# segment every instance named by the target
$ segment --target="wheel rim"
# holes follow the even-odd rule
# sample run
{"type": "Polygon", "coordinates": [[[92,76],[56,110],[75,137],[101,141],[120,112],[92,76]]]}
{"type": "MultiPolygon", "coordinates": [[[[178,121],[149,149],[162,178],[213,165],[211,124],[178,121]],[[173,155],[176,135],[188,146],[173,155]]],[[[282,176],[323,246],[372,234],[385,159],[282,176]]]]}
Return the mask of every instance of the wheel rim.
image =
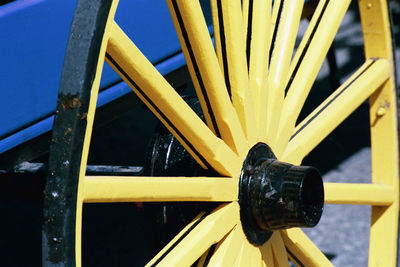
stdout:
{"type": "MultiPolygon", "coordinates": [[[[248,152],[258,141],[268,144],[278,159],[296,165],[365,100],[370,100],[372,168],[372,180],[370,184],[353,184],[325,183],[325,202],[336,204],[359,204],[372,206],[369,265],[392,266],[396,265],[398,212],[398,152],[397,113],[390,28],[386,0],[359,1],[366,59],[363,65],[305,119],[296,125],[296,121],[342,19],[351,1],[319,1],[303,39],[292,59],[297,31],[304,3],[300,1],[243,1],[243,8],[240,1],[211,0],[214,25],[215,51],[199,3],[194,1],[167,0],[168,4],[206,121],[206,125],[146,59],[114,21],[117,0],[110,5],[100,3],[94,17],[103,21],[103,29],[95,35],[101,44],[97,49],[98,61],[92,72],[95,76],[82,90],[91,91],[90,97],[72,101],[69,109],[81,115],[80,120],[88,123],[77,124],[72,118],[71,125],[65,123],[65,102],[60,101],[53,138],[46,193],[44,237],[44,261],[50,264],[64,263],[81,266],[81,244],[82,206],[84,202],[198,201],[227,202],[211,212],[200,214],[175,237],[148,265],[190,265],[198,260],[198,265],[209,264],[244,265],[288,266],[288,258],[300,266],[327,266],[332,264],[299,228],[293,228],[274,232],[271,238],[260,247],[254,247],[248,242],[242,227],[238,200],[240,172],[248,152]],[[108,62],[201,166],[219,173],[221,177],[139,177],[123,177],[86,176],[85,172],[100,79],[104,59],[108,62]],[[68,227],[73,227],[75,235],[58,229],[64,227],[56,217],[60,209],[71,211],[68,227]],[[63,143],[64,147],[57,143],[68,130],[81,135],[63,143]],[[56,185],[60,176],[68,181],[61,187],[56,185]],[[54,152],[67,150],[69,156],[65,158],[54,152]],[[270,14],[261,10],[273,10],[270,14]]],[[[80,1],[77,8],[83,7],[91,1],[80,1]]],[[[63,77],[68,80],[68,72],[64,70],[63,77]]]]}

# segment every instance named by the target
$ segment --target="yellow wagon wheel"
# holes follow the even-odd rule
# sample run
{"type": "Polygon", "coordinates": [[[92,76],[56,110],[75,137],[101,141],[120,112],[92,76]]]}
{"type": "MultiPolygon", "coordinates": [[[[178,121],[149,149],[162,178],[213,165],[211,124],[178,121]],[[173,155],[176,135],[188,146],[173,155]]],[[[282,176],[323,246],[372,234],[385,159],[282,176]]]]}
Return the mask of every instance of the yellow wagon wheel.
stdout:
{"type": "Polygon", "coordinates": [[[197,261],[197,265],[288,266],[288,258],[299,266],[330,266],[330,262],[297,226],[313,226],[319,220],[324,193],[325,203],[371,205],[372,216],[370,229],[369,264],[373,266],[396,266],[398,214],[398,143],[396,98],[390,25],[386,0],[358,0],[364,37],[365,62],[333,93],[300,123],[296,121],[351,0],[322,0],[318,2],[307,30],[293,57],[296,35],[304,4],[303,0],[211,0],[214,27],[215,49],[209,34],[199,2],[195,0],[167,0],[170,11],[205,118],[205,124],[138,49],[113,19],[119,1],[95,0],[81,0],[78,4],[71,31],[62,78],[52,141],[45,201],[43,236],[43,259],[45,265],[81,266],[82,204],[91,202],[147,202],[182,201],[223,202],[214,211],[200,214],[149,262],[148,266],[189,266],[197,261]],[[100,78],[105,59],[202,167],[216,171],[218,177],[123,177],[89,176],[85,173],[100,78]],[[370,120],[372,180],[369,184],[325,183],[323,192],[319,173],[311,167],[295,167],[311,151],[361,104],[369,98],[370,120]]]}

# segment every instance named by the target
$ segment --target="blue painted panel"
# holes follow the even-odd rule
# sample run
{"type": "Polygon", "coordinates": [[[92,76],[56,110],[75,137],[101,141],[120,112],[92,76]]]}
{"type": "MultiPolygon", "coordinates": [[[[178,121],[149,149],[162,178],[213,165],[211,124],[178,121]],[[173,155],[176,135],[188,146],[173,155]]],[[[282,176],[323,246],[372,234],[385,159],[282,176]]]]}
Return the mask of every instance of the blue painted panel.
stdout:
{"type": "MultiPolygon", "coordinates": [[[[53,0],[16,1],[0,7],[0,50],[2,54],[2,64],[0,64],[0,102],[2,114],[0,118],[0,138],[29,125],[52,114],[55,108],[63,61],[74,10],[76,5],[76,0],[63,1],[53,0]]],[[[180,48],[165,1],[121,0],[117,11],[116,20],[129,36],[134,40],[136,44],[152,62],[157,62],[166,57],[178,52],[180,48]]],[[[120,80],[116,73],[107,65],[104,70],[101,87],[104,88],[120,80]]]]}
{"type": "Polygon", "coordinates": [[[60,1],[49,1],[37,0],[35,1],[16,1],[0,7],[0,48],[2,59],[0,66],[0,104],[2,113],[0,117],[0,137],[5,135],[37,120],[51,114],[55,107],[54,99],[56,99],[66,45],[68,37],[68,29],[71,24],[76,1],[62,1],[64,5],[60,5],[60,1]]]}

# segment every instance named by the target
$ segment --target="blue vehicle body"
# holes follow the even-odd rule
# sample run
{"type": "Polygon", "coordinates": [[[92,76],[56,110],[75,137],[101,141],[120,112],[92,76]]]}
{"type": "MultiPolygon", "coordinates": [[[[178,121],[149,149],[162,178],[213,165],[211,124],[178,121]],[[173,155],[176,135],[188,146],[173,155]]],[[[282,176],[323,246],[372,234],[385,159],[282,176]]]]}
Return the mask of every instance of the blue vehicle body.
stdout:
{"type": "MultiPolygon", "coordinates": [[[[51,130],[52,126],[63,62],[74,11],[77,0],[60,1],[56,0],[27,0],[16,1],[0,6],[0,45],[2,56],[2,64],[0,64],[0,103],[2,114],[0,118],[0,154],[22,143],[51,130]]],[[[164,75],[184,65],[185,61],[180,49],[179,43],[171,20],[166,2],[157,0],[120,0],[115,20],[160,72],[164,75]]],[[[105,63],[101,85],[101,94],[99,95],[98,106],[102,105],[122,96],[130,91],[127,86],[109,66],[105,63]]],[[[208,21],[211,21],[210,16],[206,16],[208,21]]]]}

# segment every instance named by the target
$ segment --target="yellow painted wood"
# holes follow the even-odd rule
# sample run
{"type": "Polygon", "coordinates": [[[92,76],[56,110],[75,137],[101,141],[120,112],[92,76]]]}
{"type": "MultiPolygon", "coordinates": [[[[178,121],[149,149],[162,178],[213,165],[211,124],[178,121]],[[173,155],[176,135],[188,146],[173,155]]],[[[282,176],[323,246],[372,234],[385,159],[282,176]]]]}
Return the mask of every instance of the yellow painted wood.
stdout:
{"type": "Polygon", "coordinates": [[[158,266],[189,266],[195,262],[211,245],[219,242],[239,221],[239,208],[238,203],[234,202],[230,204],[222,205],[214,211],[194,227],[179,243],[175,244],[177,240],[181,238],[192,225],[194,223],[201,218],[199,217],[186,227],[165,247],[145,266],[150,266],[156,262],[160,257],[170,250],[157,265],[158,266]],[[173,247],[170,251],[171,245],[173,247]]]}
{"type": "MultiPolygon", "coordinates": [[[[319,0],[310,21],[306,31],[303,36],[300,43],[290,64],[289,72],[285,86],[286,86],[295,69],[297,64],[302,63],[298,61],[302,58],[302,55],[307,44],[310,40],[311,42],[310,37],[313,31],[317,25],[318,18],[319,18],[324,6],[325,6],[327,0],[319,0]]],[[[305,10],[307,6],[308,5],[312,5],[315,3],[306,3],[304,7],[305,10]]]]}
{"type": "Polygon", "coordinates": [[[359,0],[359,7],[365,46],[365,55],[367,59],[377,57],[385,58],[390,62],[392,77],[381,89],[371,96],[370,101],[371,148],[372,164],[372,182],[392,185],[394,189],[393,198],[393,204],[388,207],[381,207],[373,206],[371,212],[370,244],[369,249],[369,266],[396,266],[398,230],[399,198],[399,169],[397,114],[397,110],[396,106],[397,98],[394,77],[393,53],[390,22],[388,12],[387,1],[383,0],[370,0],[372,1],[359,0]]]}
{"type": "Polygon", "coordinates": [[[398,223],[394,220],[398,219],[398,202],[393,205],[388,207],[378,206],[373,206],[371,210],[370,244],[369,249],[369,266],[396,266],[397,248],[398,250],[397,244],[398,234],[397,236],[398,227],[398,223]]]}
{"type": "MultiPolygon", "coordinates": [[[[182,12],[179,7],[177,2],[167,1],[172,19],[179,39],[182,50],[184,54],[187,65],[198,97],[206,120],[208,125],[213,132],[219,132],[219,126],[217,127],[216,122],[212,117],[213,111],[211,110],[212,108],[209,103],[208,96],[207,92],[202,91],[206,90],[203,79],[205,78],[207,83],[208,80],[200,70],[197,64],[198,56],[196,59],[196,55],[189,52],[190,51],[194,52],[189,39],[189,35],[186,39],[183,35],[188,27],[188,25],[182,20],[178,20],[175,10],[176,8],[181,14],[182,12]],[[201,77],[197,77],[198,74],[201,77]],[[183,31],[182,26],[184,29],[183,31]]],[[[208,33],[208,29],[206,29],[206,34],[202,36],[203,39],[206,38],[204,44],[209,46],[207,38],[209,34],[208,33]]],[[[200,18],[199,24],[204,24],[203,18],[200,18]]],[[[220,79],[223,78],[222,75],[218,75],[220,79]]],[[[201,29],[201,33],[205,30],[201,29]]],[[[204,25],[200,25],[203,27],[204,28],[204,25]]]]}
{"type": "Polygon", "coordinates": [[[203,254],[199,259],[197,265],[197,267],[204,267],[204,265],[207,259],[208,254],[210,251],[210,247],[208,250],[207,249],[205,253],[203,253],[203,254]]]}
{"type": "Polygon", "coordinates": [[[76,214],[75,237],[75,255],[76,267],[80,267],[82,260],[82,223],[83,189],[84,191],[83,183],[83,179],[85,176],[87,162],[91,138],[93,129],[93,125],[96,109],[97,100],[103,67],[107,44],[111,33],[113,21],[118,3],[118,0],[113,0],[109,12],[104,33],[101,40],[101,45],[96,68],[96,73],[92,85],[88,110],[86,121],[86,128],[81,157],[80,158],[80,168],[78,182],[78,186],[76,204],[76,214]]]}
{"type": "Polygon", "coordinates": [[[286,0],[283,4],[282,14],[280,20],[272,56],[269,70],[267,94],[267,126],[266,141],[272,148],[275,152],[275,140],[277,137],[278,126],[280,118],[280,114],[282,109],[285,92],[284,86],[286,81],[292,56],[302,12],[304,1],[298,0],[286,0]]]}
{"type": "Polygon", "coordinates": [[[176,0],[178,1],[167,0],[170,11],[181,45],[193,82],[209,127],[215,132],[218,132],[213,125],[211,113],[214,115],[220,137],[239,155],[245,155],[247,148],[246,137],[238,116],[230,100],[224,80],[208,29],[202,11],[199,1],[194,1],[176,0]],[[183,23],[184,27],[189,43],[187,43],[183,35],[180,23],[183,23]],[[175,10],[179,10],[182,20],[178,20],[175,10]],[[187,49],[189,44],[192,52],[192,56],[187,49]],[[204,87],[200,86],[199,79],[200,77],[204,87]],[[211,108],[208,108],[206,97],[211,108]],[[193,62],[192,57],[196,61],[193,62]],[[196,74],[196,67],[198,71],[196,74]]]}
{"type": "Polygon", "coordinates": [[[249,256],[250,255],[251,255],[252,246],[251,244],[247,242],[243,242],[240,253],[239,254],[234,265],[232,265],[236,267],[245,266],[251,266],[251,260],[249,256]]]}
{"type": "Polygon", "coordinates": [[[387,60],[381,59],[375,62],[371,60],[367,60],[351,77],[297,126],[292,133],[293,139],[291,139],[281,159],[294,164],[300,164],[304,157],[318,145],[323,140],[360,105],[371,96],[372,93],[379,89],[382,85],[390,76],[390,68],[387,60]]]}
{"type": "Polygon", "coordinates": [[[275,266],[280,267],[289,267],[288,257],[285,246],[280,231],[274,231],[274,232],[271,238],[271,244],[275,266]]]}
{"type": "MultiPolygon", "coordinates": [[[[271,0],[253,0],[252,14],[250,28],[251,26],[251,34],[247,35],[247,27],[246,29],[246,39],[250,37],[250,46],[247,47],[249,56],[249,81],[254,101],[254,106],[258,135],[258,141],[265,141],[267,122],[267,82],[269,62],[269,56],[271,37],[272,24],[271,23],[271,12],[267,12],[271,9],[271,0]]],[[[246,27],[248,22],[246,20],[246,27]]]]}
{"type": "Polygon", "coordinates": [[[279,125],[279,129],[277,133],[277,148],[275,153],[279,156],[285,148],[293,130],[298,116],[312,86],[315,80],[329,48],[332,42],[351,0],[342,0],[340,1],[329,1],[329,2],[313,39],[310,44],[309,48],[302,61],[296,75],[293,80],[283,104],[282,114],[279,125]]]}
{"type": "MultiPolygon", "coordinates": [[[[211,11],[213,23],[214,41],[215,45],[215,49],[220,67],[221,67],[222,73],[224,70],[224,65],[223,61],[222,50],[220,30],[220,23],[218,11],[219,11],[216,1],[210,1],[211,7],[211,11]]],[[[224,82],[225,80],[223,76],[224,82]]]]}
{"type": "Polygon", "coordinates": [[[361,184],[339,183],[324,183],[325,203],[330,204],[350,204],[363,205],[388,206],[392,204],[395,198],[394,189],[392,185],[382,184],[361,184]]]}
{"type": "Polygon", "coordinates": [[[302,267],[302,266],[298,261],[297,263],[297,259],[293,257],[289,254],[288,255],[289,260],[293,263],[293,266],[298,267],[302,267]]]}
{"type": "Polygon", "coordinates": [[[164,201],[219,201],[224,202],[236,201],[238,197],[238,189],[237,180],[230,178],[224,178],[218,177],[214,178],[208,177],[146,177],[86,176],[84,183],[84,202],[138,202],[155,201],[159,202],[164,201]]]}
{"type": "Polygon", "coordinates": [[[250,245],[251,247],[251,252],[248,256],[250,259],[250,265],[248,266],[255,267],[260,267],[262,263],[262,258],[261,253],[258,247],[256,247],[252,245],[250,245]]]}
{"type": "Polygon", "coordinates": [[[273,267],[275,266],[274,261],[271,243],[271,241],[268,241],[259,248],[262,256],[262,266],[265,267],[273,267]]]}
{"type": "MultiPolygon", "coordinates": [[[[245,44],[245,37],[242,30],[243,28],[242,19],[241,2],[237,0],[212,0],[211,2],[214,10],[219,8],[223,9],[218,12],[222,14],[223,26],[224,31],[222,37],[224,40],[226,54],[217,54],[220,58],[219,62],[222,63],[221,68],[224,75],[228,91],[230,90],[233,105],[239,117],[243,129],[248,140],[251,145],[256,142],[256,133],[257,133],[252,93],[249,87],[249,83],[245,44]]],[[[222,32],[214,32],[215,35],[220,35],[222,32]]]]}
{"type": "MultiPolygon", "coordinates": [[[[249,11],[249,0],[242,0],[242,12],[243,24],[242,22],[243,28],[243,33],[245,37],[247,34],[248,23],[249,11]]],[[[254,98],[254,95],[253,96],[254,98]]]]}
{"type": "Polygon", "coordinates": [[[235,263],[231,266],[250,266],[250,262],[249,255],[252,245],[248,242],[247,237],[246,237],[242,227],[241,222],[239,222],[236,228],[237,229],[239,234],[242,241],[240,247],[240,248],[236,257],[235,263]]]}
{"type": "Polygon", "coordinates": [[[323,267],[333,266],[332,264],[326,257],[314,244],[299,228],[294,228],[290,229],[281,231],[281,235],[283,239],[284,243],[286,247],[303,265],[308,267],[315,266],[325,266],[323,267]]]}
{"type": "Polygon", "coordinates": [[[241,166],[235,153],[220,139],[216,137],[197,115],[138,49],[118,26],[114,23],[113,31],[107,49],[107,53],[112,57],[115,62],[107,61],[121,76],[138,96],[175,136],[180,142],[197,161],[202,167],[206,167],[205,162],[209,164],[222,175],[227,176],[232,176],[239,173],[241,166]],[[116,61],[120,68],[114,65],[116,61]],[[126,75],[120,72],[122,68],[126,75]],[[198,158],[200,154],[204,159],[198,158]],[[182,136],[187,139],[183,141],[182,136]]]}
{"type": "Polygon", "coordinates": [[[214,253],[209,262],[208,266],[221,266],[232,267],[236,260],[241,249],[242,245],[245,241],[240,233],[241,229],[238,229],[237,225],[218,245],[214,253]]]}
{"type": "MultiPolygon", "coordinates": [[[[275,0],[273,1],[272,18],[271,22],[272,24],[272,29],[271,33],[273,33],[273,32],[277,26],[277,21],[279,9],[282,0],[275,0]]],[[[270,49],[273,49],[273,43],[271,48],[270,46],[270,49]]],[[[272,39],[272,36],[271,37],[272,39]]]]}
{"type": "MultiPolygon", "coordinates": [[[[225,34],[224,32],[225,28],[220,29],[220,23],[221,25],[223,21],[223,17],[221,22],[220,18],[220,14],[223,10],[220,10],[221,1],[213,0],[211,2],[210,0],[212,18],[213,24],[213,30],[214,36],[215,50],[222,73],[223,79],[226,83],[225,69],[224,60],[224,53],[226,53],[226,46],[223,47],[221,41],[225,42],[225,34]],[[221,32],[220,30],[222,30],[222,34],[221,32]]],[[[229,89],[227,85],[228,94],[230,89],[230,87],[229,89]]]]}
{"type": "Polygon", "coordinates": [[[393,60],[392,41],[392,37],[390,27],[390,21],[388,11],[387,1],[383,0],[359,0],[359,8],[361,20],[361,24],[363,28],[364,47],[365,53],[366,58],[383,57],[391,61],[393,60]]]}

